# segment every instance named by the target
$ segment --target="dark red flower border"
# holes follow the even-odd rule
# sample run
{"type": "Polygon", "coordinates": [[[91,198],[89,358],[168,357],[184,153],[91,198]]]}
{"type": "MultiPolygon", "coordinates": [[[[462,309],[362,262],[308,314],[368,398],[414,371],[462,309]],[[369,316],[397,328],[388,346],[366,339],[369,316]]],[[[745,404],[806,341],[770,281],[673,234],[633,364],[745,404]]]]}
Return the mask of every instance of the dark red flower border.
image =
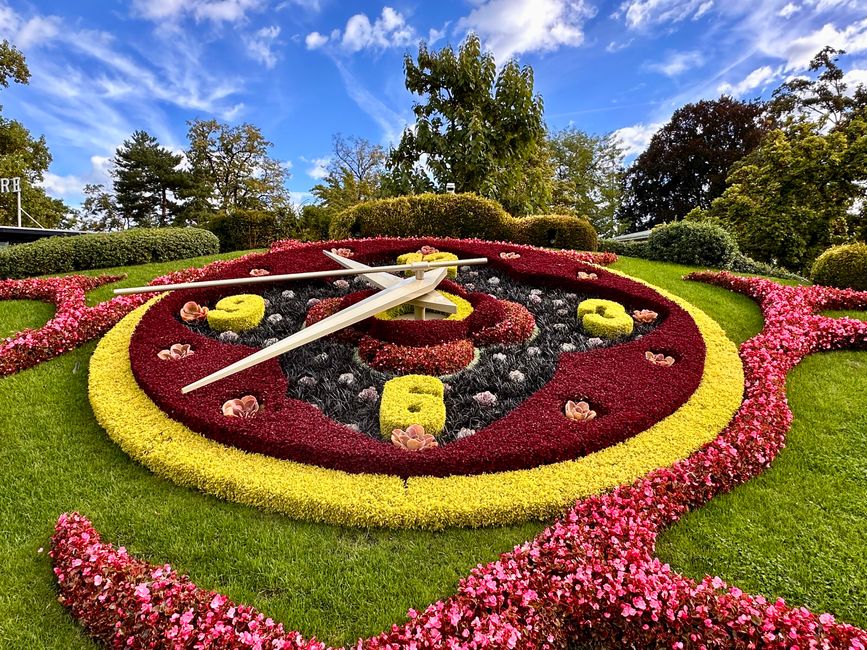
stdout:
{"type": "MultiPolygon", "coordinates": [[[[612,647],[665,648],[701,648],[727,650],[812,648],[862,650],[867,649],[867,631],[835,621],[834,617],[744,593],[711,576],[698,583],[679,574],[653,556],[656,535],[687,512],[761,473],[783,447],[792,416],[785,399],[785,375],[809,353],[849,348],[867,349],[867,323],[853,319],[821,317],[822,309],[867,309],[867,293],[815,287],[785,287],[766,280],[710,272],[693,274],[689,278],[722,286],[758,299],[766,321],[762,333],[740,346],[747,379],[745,400],[731,423],[717,439],[686,459],[612,492],[581,499],[569,513],[535,538],[492,563],[476,568],[459,584],[456,594],[419,612],[409,610],[409,622],[353,646],[364,650],[510,648],[564,648],[572,640],[612,647]]],[[[213,644],[209,647],[238,648],[259,647],[323,649],[325,645],[284,630],[258,612],[201,589],[166,568],[150,566],[103,542],[86,519],[74,513],[59,518],[51,550],[62,601],[90,635],[114,647],[145,647],[146,643],[213,644]]]]}
{"type": "MultiPolygon", "coordinates": [[[[685,311],[647,286],[578,261],[563,253],[477,241],[384,238],[368,240],[303,244],[253,260],[243,260],[223,270],[224,277],[245,277],[253,265],[264,266],[273,274],[337,268],[321,251],[324,247],[350,247],[358,260],[380,259],[428,245],[469,257],[487,256],[491,266],[522,281],[565,289],[653,309],[661,315],[661,325],[637,341],[584,353],[564,353],[550,382],[504,417],[467,438],[413,455],[332,420],[311,404],[287,397],[287,383],[277,358],[187,395],[181,395],[181,387],[253,352],[249,347],[230,345],[190,330],[175,317],[189,299],[209,306],[228,293],[226,289],[181,290],[166,297],[144,315],[129,346],[133,372],[140,386],[163,411],[208,438],[248,451],[349,472],[413,476],[442,476],[522,469],[584,456],[633,436],[671,414],[691,396],[701,380],[706,348],[696,325],[685,311]],[[229,420],[222,415],[222,403],[245,394],[254,394],[264,407],[255,418],[229,420]],[[602,416],[589,422],[573,422],[562,414],[566,400],[587,399],[602,416]],[[175,343],[190,343],[196,354],[179,362],[161,362],[156,353],[175,343]],[[644,356],[648,349],[675,357],[676,365],[670,368],[649,365],[644,356]],[[498,253],[507,250],[520,251],[519,259],[502,259],[498,253]],[[577,279],[578,271],[594,271],[599,279],[577,279]]],[[[490,314],[490,324],[478,333],[499,341],[522,334],[519,319],[509,314],[490,314]]],[[[495,377],[490,390],[496,392],[495,377]]]]}

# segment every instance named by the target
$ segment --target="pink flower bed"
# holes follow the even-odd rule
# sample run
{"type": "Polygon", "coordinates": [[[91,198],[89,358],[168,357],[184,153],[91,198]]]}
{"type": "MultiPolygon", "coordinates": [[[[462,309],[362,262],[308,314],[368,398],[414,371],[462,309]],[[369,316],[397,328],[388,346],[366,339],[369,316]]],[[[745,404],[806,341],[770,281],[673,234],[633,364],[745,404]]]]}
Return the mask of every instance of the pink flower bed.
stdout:
{"type": "MultiPolygon", "coordinates": [[[[120,296],[91,307],[86,306],[86,293],[94,288],[123,279],[124,275],[83,276],[79,274],[53,278],[34,278],[19,280],[0,280],[0,300],[34,300],[52,303],[56,306],[55,316],[38,330],[25,330],[0,342],[0,376],[10,375],[72,350],[106,332],[128,313],[151,298],[154,294],[140,294],[120,296]]],[[[201,268],[186,269],[155,278],[149,284],[162,284],[200,280],[220,272],[237,260],[227,261],[216,261],[201,268]]],[[[261,254],[250,254],[249,258],[258,258],[261,254]]]]}
{"type": "MultiPolygon", "coordinates": [[[[819,287],[784,287],[766,280],[709,272],[692,274],[691,279],[712,283],[752,296],[761,303],[766,328],[740,347],[746,375],[746,394],[741,409],[720,436],[687,459],[654,472],[633,484],[582,500],[535,539],[472,571],[459,585],[456,594],[419,612],[409,611],[409,622],[357,644],[357,648],[384,650],[435,648],[565,648],[572,638],[614,647],[663,648],[833,648],[866,649],[867,631],[835,621],[834,617],[744,593],[711,576],[698,583],[677,573],[653,556],[656,534],[688,511],[764,471],[783,446],[792,416],[785,399],[785,374],[811,352],[846,348],[867,349],[867,322],[819,316],[820,310],[867,308],[867,294],[819,287]]],[[[92,636],[113,647],[324,648],[322,644],[288,632],[251,608],[236,605],[219,595],[200,589],[166,567],[151,566],[102,541],[85,517],[64,514],[57,523],[52,553],[62,601],[92,636]]]]}

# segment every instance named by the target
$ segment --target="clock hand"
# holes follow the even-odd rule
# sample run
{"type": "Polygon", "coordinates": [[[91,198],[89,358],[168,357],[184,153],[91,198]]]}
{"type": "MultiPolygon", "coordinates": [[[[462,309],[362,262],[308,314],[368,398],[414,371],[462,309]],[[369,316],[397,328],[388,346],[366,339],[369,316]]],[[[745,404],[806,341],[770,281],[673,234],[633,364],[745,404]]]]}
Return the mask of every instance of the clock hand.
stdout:
{"type": "Polygon", "coordinates": [[[421,278],[410,277],[322,320],[315,323],[276,343],[188,385],[182,388],[182,393],[188,393],[230,376],[372,316],[380,312],[410,301],[433,290],[447,276],[447,267],[425,272],[421,278]]]}
{"type": "MultiPolygon", "coordinates": [[[[363,273],[362,276],[371,283],[380,288],[389,288],[403,279],[391,273],[379,272],[362,263],[336,254],[329,251],[323,250],[324,255],[346,268],[360,270],[371,269],[371,273],[363,273]]],[[[457,313],[457,306],[437,291],[433,291],[409,302],[414,306],[430,309],[440,312],[452,314],[457,313]]]]}

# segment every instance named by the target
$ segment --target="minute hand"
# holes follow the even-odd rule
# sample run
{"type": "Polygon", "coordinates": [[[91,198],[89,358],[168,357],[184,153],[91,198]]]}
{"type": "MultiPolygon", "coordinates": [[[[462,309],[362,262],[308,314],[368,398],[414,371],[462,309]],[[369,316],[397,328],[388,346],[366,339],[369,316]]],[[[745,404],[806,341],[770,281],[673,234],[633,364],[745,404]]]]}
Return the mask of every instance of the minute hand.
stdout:
{"type": "Polygon", "coordinates": [[[182,388],[182,393],[188,393],[237,373],[370,317],[378,313],[407,302],[434,289],[447,275],[446,267],[425,272],[423,278],[410,277],[359,302],[305,328],[294,334],[182,388]]]}

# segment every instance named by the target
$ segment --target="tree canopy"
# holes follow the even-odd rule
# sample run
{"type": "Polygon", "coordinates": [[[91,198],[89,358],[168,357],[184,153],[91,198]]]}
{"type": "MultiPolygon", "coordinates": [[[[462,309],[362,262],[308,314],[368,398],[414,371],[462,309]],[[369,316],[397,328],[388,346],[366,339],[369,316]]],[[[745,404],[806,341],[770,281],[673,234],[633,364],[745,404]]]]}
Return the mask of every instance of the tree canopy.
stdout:
{"type": "Polygon", "coordinates": [[[624,193],[619,217],[632,230],[641,230],[658,224],[682,219],[693,208],[705,208],[725,190],[725,180],[732,165],[759,145],[768,128],[762,117],[763,107],[760,103],[746,103],[724,96],[718,99],[688,104],[675,111],[670,121],[653,136],[648,147],[627,171],[624,180],[624,193]]]}
{"type": "Polygon", "coordinates": [[[190,185],[189,173],[179,168],[184,157],[160,146],[156,138],[144,131],[138,130],[117,149],[112,160],[115,198],[117,205],[127,224],[131,222],[137,226],[167,226],[173,223],[180,211],[180,205],[176,197],[190,185]]]}
{"type": "Polygon", "coordinates": [[[623,165],[623,149],[613,134],[601,135],[591,135],[573,127],[569,127],[551,135],[548,142],[553,177],[551,211],[587,217],[602,236],[613,236],[619,233],[620,227],[614,218],[620,205],[623,165]]]}
{"type": "Polygon", "coordinates": [[[456,52],[450,46],[433,53],[421,42],[416,61],[408,54],[404,60],[406,89],[422,99],[414,103],[415,124],[404,132],[399,144],[391,153],[388,163],[393,187],[399,193],[444,190],[448,182],[454,182],[457,192],[473,192],[500,201],[511,213],[524,214],[545,207],[550,199],[550,171],[544,149],[543,98],[534,92],[533,70],[528,66],[521,67],[513,60],[508,60],[498,72],[493,54],[482,50],[478,36],[470,34],[456,52]]]}

